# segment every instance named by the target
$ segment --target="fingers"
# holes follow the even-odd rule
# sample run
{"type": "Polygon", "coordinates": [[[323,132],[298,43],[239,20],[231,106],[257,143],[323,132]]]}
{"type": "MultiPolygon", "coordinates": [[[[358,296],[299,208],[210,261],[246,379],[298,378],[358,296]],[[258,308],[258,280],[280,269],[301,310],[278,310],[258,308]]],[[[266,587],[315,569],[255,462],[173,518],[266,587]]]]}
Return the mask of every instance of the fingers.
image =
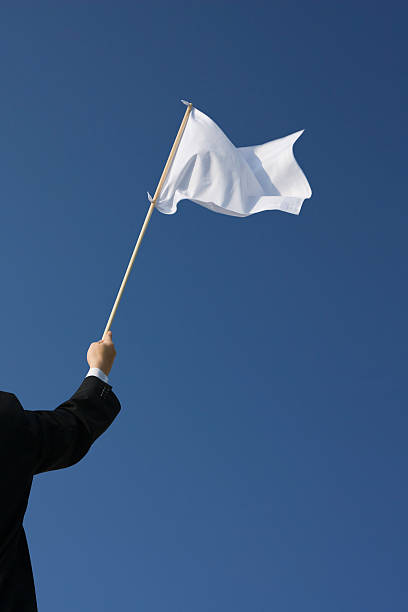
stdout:
{"type": "Polygon", "coordinates": [[[113,342],[112,339],[112,331],[108,330],[104,335],[101,341],[99,342],[102,342],[110,344],[113,342]]]}

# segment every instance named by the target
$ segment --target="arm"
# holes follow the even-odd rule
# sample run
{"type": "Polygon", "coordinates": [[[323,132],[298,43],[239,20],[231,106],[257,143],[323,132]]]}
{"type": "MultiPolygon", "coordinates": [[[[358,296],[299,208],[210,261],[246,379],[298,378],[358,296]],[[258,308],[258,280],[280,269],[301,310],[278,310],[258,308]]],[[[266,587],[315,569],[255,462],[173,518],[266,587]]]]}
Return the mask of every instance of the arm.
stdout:
{"type": "MultiPolygon", "coordinates": [[[[24,416],[30,435],[32,473],[37,474],[46,471],[68,467],[78,462],[88,451],[92,444],[109,426],[120,411],[120,404],[110,385],[106,383],[96,376],[90,375],[92,369],[72,397],[52,411],[24,411],[24,416]]],[[[87,356],[90,368],[98,368],[108,375],[116,355],[110,331],[103,340],[91,344],[87,356]]]]}

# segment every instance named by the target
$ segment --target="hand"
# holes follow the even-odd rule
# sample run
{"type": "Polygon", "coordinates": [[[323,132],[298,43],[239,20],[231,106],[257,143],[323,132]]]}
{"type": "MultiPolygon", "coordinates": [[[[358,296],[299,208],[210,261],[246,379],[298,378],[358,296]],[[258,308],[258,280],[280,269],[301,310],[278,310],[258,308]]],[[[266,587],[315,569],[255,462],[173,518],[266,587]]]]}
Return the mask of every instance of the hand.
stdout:
{"type": "Polygon", "coordinates": [[[90,367],[99,368],[108,376],[116,356],[116,351],[112,339],[112,332],[108,331],[100,341],[91,343],[87,353],[87,360],[90,367]]]}

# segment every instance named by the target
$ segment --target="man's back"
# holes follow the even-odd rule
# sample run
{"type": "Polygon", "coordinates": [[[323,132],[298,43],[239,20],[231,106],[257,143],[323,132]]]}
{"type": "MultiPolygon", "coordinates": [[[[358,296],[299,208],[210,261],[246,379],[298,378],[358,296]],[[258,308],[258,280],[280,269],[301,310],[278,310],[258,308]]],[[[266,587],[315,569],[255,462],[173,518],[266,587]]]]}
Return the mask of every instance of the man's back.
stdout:
{"type": "Polygon", "coordinates": [[[21,610],[27,611],[36,610],[33,578],[27,544],[22,524],[32,483],[32,476],[29,464],[30,448],[30,438],[29,433],[24,426],[24,411],[14,394],[0,392],[0,494],[0,610],[5,612],[21,610]]]}

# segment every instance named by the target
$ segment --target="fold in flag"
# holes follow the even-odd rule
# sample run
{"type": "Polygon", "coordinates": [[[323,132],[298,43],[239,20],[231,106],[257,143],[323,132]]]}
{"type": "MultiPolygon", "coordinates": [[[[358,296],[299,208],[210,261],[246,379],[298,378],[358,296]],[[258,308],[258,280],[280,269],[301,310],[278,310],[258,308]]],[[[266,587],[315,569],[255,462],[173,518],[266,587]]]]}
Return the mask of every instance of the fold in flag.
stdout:
{"type": "Polygon", "coordinates": [[[206,115],[193,107],[173,161],[156,202],[156,207],[161,213],[172,214],[177,211],[177,205],[180,200],[187,199],[216,212],[234,216],[243,217],[266,210],[280,210],[295,214],[299,214],[303,201],[311,196],[311,189],[305,176],[297,163],[293,154],[293,145],[303,132],[299,131],[288,136],[259,145],[236,148],[219,127],[206,115]]]}

